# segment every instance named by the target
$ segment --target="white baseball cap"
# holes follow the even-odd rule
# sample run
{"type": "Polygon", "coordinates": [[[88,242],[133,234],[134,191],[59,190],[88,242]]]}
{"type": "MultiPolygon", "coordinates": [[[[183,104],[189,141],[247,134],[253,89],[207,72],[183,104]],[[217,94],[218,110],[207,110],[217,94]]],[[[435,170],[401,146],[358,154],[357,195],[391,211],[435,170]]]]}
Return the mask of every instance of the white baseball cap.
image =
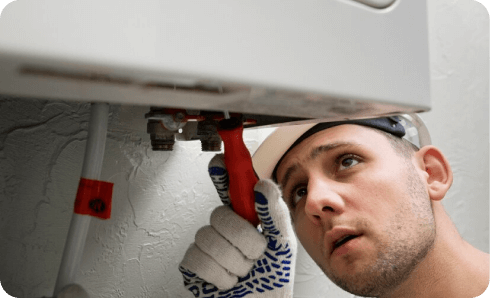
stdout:
{"type": "Polygon", "coordinates": [[[256,151],[252,158],[254,168],[260,179],[273,179],[274,170],[280,161],[287,152],[306,138],[319,131],[332,127],[344,124],[356,124],[376,128],[392,134],[406,139],[418,148],[431,144],[431,139],[425,124],[419,116],[415,114],[406,114],[397,116],[387,117],[330,122],[314,123],[284,126],[278,128],[270,135],[265,139],[256,151]]]}

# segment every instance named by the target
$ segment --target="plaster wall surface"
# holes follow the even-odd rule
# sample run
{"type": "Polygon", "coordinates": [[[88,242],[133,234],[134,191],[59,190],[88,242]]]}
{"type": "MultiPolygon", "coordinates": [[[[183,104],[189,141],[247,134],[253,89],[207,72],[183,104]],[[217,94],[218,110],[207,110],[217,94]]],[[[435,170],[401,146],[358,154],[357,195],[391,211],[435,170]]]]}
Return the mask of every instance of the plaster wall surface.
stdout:
{"type": "MultiPolygon", "coordinates": [[[[209,213],[221,203],[207,174],[207,163],[214,154],[201,152],[199,142],[178,142],[173,152],[152,152],[144,116],[149,107],[127,106],[111,106],[108,137],[101,180],[115,183],[111,220],[92,220],[77,282],[84,286],[93,298],[134,297],[193,297],[184,288],[177,266],[198,229],[209,222],[209,213]]],[[[14,297],[48,297],[52,294],[69,224],[81,169],[87,134],[90,104],[1,96],[0,101],[0,280],[4,289],[14,297]]],[[[454,184],[444,201],[448,213],[465,239],[481,250],[489,252],[489,61],[488,14],[483,6],[473,0],[429,0],[429,33],[433,111],[422,115],[431,133],[433,142],[446,154],[454,172],[454,184]]],[[[294,297],[353,297],[328,281],[300,247],[294,297]]],[[[246,144],[252,152],[270,131],[252,130],[245,133],[246,144]]]]}

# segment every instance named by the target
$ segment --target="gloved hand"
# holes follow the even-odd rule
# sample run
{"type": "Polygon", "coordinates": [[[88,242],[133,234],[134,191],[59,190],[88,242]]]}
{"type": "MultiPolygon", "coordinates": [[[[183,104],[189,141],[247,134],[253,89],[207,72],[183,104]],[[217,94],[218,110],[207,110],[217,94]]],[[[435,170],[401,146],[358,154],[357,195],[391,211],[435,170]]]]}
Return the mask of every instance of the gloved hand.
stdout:
{"type": "Polygon", "coordinates": [[[269,180],[260,180],[255,187],[255,207],[261,223],[262,233],[258,231],[255,227],[232,211],[228,194],[228,176],[222,155],[217,155],[209,162],[209,172],[212,180],[224,205],[217,208],[211,214],[211,225],[202,228],[196,233],[195,242],[189,247],[179,268],[183,275],[185,287],[193,293],[196,298],[225,298],[242,297],[253,298],[257,297],[272,298],[292,297],[296,255],[297,251],[297,243],[292,227],[287,207],[276,184],[269,180]]]}

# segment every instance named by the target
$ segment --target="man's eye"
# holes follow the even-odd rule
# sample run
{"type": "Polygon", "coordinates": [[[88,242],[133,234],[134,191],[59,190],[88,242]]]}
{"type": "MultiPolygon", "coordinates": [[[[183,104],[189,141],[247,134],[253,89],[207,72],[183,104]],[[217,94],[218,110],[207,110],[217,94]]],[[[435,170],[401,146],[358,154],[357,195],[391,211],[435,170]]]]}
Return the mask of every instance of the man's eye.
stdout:
{"type": "Polygon", "coordinates": [[[341,171],[352,167],[358,164],[359,162],[358,158],[352,155],[344,155],[346,156],[342,156],[339,160],[339,171],[341,171]]]}
{"type": "Polygon", "coordinates": [[[301,199],[307,195],[307,191],[306,187],[297,187],[299,188],[295,188],[291,196],[293,205],[296,205],[301,199]]]}

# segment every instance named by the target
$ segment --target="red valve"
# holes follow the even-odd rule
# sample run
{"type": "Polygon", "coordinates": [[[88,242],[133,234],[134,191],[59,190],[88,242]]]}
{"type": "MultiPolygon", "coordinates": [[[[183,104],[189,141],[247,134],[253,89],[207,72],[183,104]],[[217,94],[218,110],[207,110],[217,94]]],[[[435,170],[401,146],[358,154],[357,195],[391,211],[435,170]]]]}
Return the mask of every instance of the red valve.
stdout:
{"type": "Polygon", "coordinates": [[[255,201],[254,186],[259,180],[253,168],[252,159],[250,153],[246,147],[243,140],[243,123],[239,118],[232,117],[232,118],[223,120],[219,122],[218,131],[224,143],[224,157],[229,177],[229,194],[233,210],[239,215],[257,227],[260,221],[255,210],[255,201]]]}

